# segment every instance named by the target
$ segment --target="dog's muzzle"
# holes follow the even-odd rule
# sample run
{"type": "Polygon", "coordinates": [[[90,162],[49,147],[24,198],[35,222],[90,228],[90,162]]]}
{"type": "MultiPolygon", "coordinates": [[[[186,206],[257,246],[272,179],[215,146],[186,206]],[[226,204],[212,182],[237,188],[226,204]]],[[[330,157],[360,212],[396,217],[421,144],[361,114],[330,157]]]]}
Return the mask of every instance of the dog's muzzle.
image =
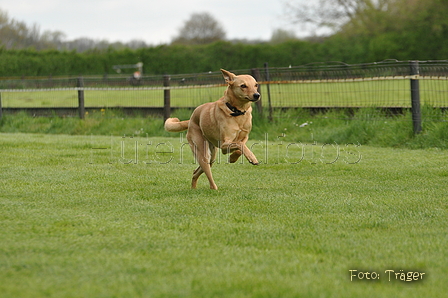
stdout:
{"type": "Polygon", "coordinates": [[[254,99],[250,100],[254,102],[259,100],[261,96],[260,93],[255,93],[253,94],[253,98],[254,99]]]}

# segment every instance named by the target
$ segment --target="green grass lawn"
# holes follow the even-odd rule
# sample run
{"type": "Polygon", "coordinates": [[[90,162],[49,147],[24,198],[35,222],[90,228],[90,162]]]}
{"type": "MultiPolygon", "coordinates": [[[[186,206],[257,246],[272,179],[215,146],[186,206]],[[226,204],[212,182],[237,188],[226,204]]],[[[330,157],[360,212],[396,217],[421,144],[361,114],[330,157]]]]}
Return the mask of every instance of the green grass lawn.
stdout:
{"type": "Polygon", "coordinates": [[[380,148],[353,145],[323,146],[310,144],[292,145],[288,142],[255,140],[249,142],[262,164],[254,167],[246,162],[229,165],[223,155],[212,169],[219,191],[210,191],[205,177],[200,178],[197,190],[189,190],[191,173],[196,166],[184,139],[172,137],[76,136],[32,134],[0,134],[0,297],[286,297],[442,297],[447,291],[447,195],[448,159],[446,150],[431,149],[419,150],[380,148]],[[403,282],[391,275],[390,281],[386,271],[425,273],[422,280],[403,282]],[[350,270],[378,273],[380,280],[350,280],[350,270]]]}
{"type": "MultiPolygon", "coordinates": [[[[272,105],[276,107],[405,107],[411,107],[409,80],[383,80],[379,81],[324,83],[276,84],[269,85],[272,105]]],[[[163,89],[148,90],[137,88],[126,90],[85,90],[85,107],[159,107],[163,106],[164,98],[163,89]]],[[[2,107],[78,107],[78,96],[76,90],[65,90],[45,91],[2,92],[2,107]]],[[[171,89],[171,107],[194,107],[206,102],[215,101],[223,95],[225,87],[206,87],[202,88],[171,89]]],[[[448,80],[420,80],[420,87],[421,104],[436,107],[448,107],[448,103],[446,94],[448,89],[448,80]]],[[[269,99],[267,85],[262,84],[261,89],[263,103],[267,108],[269,99]]]]}

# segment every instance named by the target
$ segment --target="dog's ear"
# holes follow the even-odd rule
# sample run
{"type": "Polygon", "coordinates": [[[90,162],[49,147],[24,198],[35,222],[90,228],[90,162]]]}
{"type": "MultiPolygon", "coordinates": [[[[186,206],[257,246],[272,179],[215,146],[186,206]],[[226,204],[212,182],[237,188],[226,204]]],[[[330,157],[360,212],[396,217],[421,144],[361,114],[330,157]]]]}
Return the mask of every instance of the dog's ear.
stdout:
{"type": "Polygon", "coordinates": [[[234,79],[236,75],[226,70],[222,69],[221,70],[221,71],[225,80],[228,84],[233,84],[234,80],[234,79]]]}

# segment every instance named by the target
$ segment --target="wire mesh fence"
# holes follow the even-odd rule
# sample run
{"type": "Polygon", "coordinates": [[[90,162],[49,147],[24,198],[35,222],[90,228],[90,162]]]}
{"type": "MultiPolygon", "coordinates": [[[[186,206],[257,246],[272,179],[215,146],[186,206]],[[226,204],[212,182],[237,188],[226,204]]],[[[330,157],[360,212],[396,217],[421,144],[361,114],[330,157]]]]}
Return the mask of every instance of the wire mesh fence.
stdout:
{"type": "MultiPolygon", "coordinates": [[[[318,108],[322,109],[339,108],[362,108],[366,107],[398,109],[412,109],[410,80],[419,80],[420,105],[444,109],[448,109],[448,61],[418,61],[418,70],[412,69],[412,63],[408,61],[387,60],[382,62],[352,65],[338,62],[330,63],[315,63],[294,67],[267,67],[256,69],[232,71],[238,74],[252,74],[260,83],[263,107],[280,108],[318,108]]],[[[220,71],[204,73],[163,76],[143,76],[137,79],[131,76],[108,75],[85,77],[81,80],[77,77],[17,78],[0,78],[0,96],[2,109],[79,109],[79,95],[81,90],[84,97],[83,103],[86,109],[99,108],[162,109],[166,103],[165,98],[166,90],[170,90],[170,108],[193,108],[203,103],[217,100],[222,96],[225,89],[225,84],[220,71]]]]}
{"type": "Polygon", "coordinates": [[[444,108],[448,107],[448,61],[419,62],[419,74],[412,74],[411,63],[396,61],[386,61],[378,63],[348,65],[343,63],[325,64],[312,64],[299,67],[279,68],[269,68],[269,80],[266,79],[267,72],[260,72],[261,81],[269,81],[272,106],[299,107],[368,107],[395,108],[411,108],[411,100],[410,79],[417,79],[421,81],[421,104],[444,108]]]}

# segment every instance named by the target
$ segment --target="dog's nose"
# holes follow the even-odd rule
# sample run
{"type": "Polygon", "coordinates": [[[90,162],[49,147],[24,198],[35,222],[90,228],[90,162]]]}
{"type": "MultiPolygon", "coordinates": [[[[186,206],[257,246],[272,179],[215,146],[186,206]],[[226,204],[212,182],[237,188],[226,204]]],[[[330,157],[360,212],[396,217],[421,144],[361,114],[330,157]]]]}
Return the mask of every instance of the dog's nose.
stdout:
{"type": "Polygon", "coordinates": [[[259,99],[261,95],[258,93],[254,93],[253,96],[254,99],[257,100],[259,99]]]}

